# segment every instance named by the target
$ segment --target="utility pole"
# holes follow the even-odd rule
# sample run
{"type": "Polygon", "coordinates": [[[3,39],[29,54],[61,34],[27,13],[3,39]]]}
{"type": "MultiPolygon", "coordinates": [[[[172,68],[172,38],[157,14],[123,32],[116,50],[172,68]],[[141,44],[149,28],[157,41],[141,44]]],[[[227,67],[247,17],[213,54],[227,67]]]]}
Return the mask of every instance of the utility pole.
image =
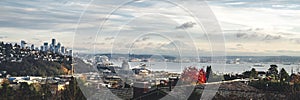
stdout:
{"type": "Polygon", "coordinates": [[[70,73],[73,77],[73,71],[74,63],[71,63],[71,73],[70,73]]]}
{"type": "Polygon", "coordinates": [[[76,66],[76,62],[75,62],[71,64],[71,68],[72,66],[71,71],[71,75],[73,76],[75,71],[74,66],[75,64],[76,66]]]}

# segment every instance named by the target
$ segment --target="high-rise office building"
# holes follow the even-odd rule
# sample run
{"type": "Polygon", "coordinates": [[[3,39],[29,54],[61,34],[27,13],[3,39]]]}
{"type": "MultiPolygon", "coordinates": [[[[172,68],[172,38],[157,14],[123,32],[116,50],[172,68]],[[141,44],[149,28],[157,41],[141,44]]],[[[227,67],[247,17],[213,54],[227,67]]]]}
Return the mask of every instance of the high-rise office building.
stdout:
{"type": "Polygon", "coordinates": [[[63,45],[61,48],[61,53],[64,54],[65,54],[65,47],[63,45]]]}
{"type": "Polygon", "coordinates": [[[35,47],[35,51],[39,51],[39,48],[37,47],[35,47]]]}
{"type": "Polygon", "coordinates": [[[44,51],[44,46],[40,46],[40,51],[44,51]]]}
{"type": "Polygon", "coordinates": [[[59,41],[55,47],[55,52],[58,53],[60,52],[61,44],[59,41]]]}
{"type": "Polygon", "coordinates": [[[26,45],[26,42],[23,40],[21,40],[21,48],[24,49],[25,49],[26,45]]]}
{"type": "Polygon", "coordinates": [[[54,53],[59,53],[59,50],[57,45],[55,46],[54,47],[54,53]]]}
{"type": "Polygon", "coordinates": [[[49,48],[50,52],[53,52],[54,51],[54,47],[51,43],[49,48]]]}
{"type": "Polygon", "coordinates": [[[48,51],[48,42],[44,42],[44,51],[48,51]]]}
{"type": "Polygon", "coordinates": [[[36,49],[34,48],[34,44],[31,45],[31,50],[32,50],[36,49]]]}
{"type": "Polygon", "coordinates": [[[68,55],[71,56],[72,56],[72,50],[69,50],[68,55]]]}
{"type": "Polygon", "coordinates": [[[53,47],[56,45],[56,39],[53,38],[51,43],[53,47]]]}

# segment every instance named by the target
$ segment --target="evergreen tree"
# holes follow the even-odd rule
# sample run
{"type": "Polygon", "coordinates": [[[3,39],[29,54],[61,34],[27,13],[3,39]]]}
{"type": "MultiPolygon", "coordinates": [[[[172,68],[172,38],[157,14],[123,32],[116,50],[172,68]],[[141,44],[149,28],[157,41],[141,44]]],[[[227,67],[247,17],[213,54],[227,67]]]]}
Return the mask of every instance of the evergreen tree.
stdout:
{"type": "Polygon", "coordinates": [[[258,74],[256,70],[254,69],[256,68],[253,68],[251,69],[250,78],[254,79],[252,78],[257,78],[258,76],[258,74]]]}
{"type": "Polygon", "coordinates": [[[270,76],[276,79],[277,81],[278,77],[278,69],[277,71],[278,66],[276,65],[270,65],[270,68],[268,69],[267,76],[270,76]]]}
{"type": "Polygon", "coordinates": [[[290,80],[290,78],[288,74],[283,67],[280,71],[279,75],[280,81],[281,82],[286,82],[290,80]]]}
{"type": "Polygon", "coordinates": [[[213,76],[213,74],[211,66],[208,66],[206,69],[206,78],[208,79],[213,76]]]}

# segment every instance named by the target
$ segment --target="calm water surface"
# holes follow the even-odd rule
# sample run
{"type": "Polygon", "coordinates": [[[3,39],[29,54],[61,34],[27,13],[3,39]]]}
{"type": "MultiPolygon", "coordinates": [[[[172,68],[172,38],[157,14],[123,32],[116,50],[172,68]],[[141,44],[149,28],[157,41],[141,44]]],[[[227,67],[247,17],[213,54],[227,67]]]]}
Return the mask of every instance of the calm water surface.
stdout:
{"type": "MultiPolygon", "coordinates": [[[[212,70],[216,73],[241,73],[245,71],[251,70],[253,64],[249,63],[245,64],[220,64],[202,63],[183,63],[165,62],[145,62],[145,65],[146,63],[148,67],[147,68],[152,70],[155,71],[165,71],[172,72],[181,73],[184,68],[190,66],[195,66],[199,68],[206,68],[206,66],[212,66],[212,70]]],[[[278,67],[279,72],[281,68],[283,68],[289,73],[291,73],[292,69],[293,69],[294,74],[295,72],[299,72],[300,65],[290,65],[276,64],[278,67]]],[[[261,71],[267,71],[271,64],[261,64],[265,66],[266,67],[256,67],[256,70],[261,71]]],[[[130,67],[133,68],[139,65],[140,65],[141,62],[129,62],[130,67]]],[[[123,62],[114,62],[114,64],[119,65],[123,64],[121,63],[123,62]]]]}

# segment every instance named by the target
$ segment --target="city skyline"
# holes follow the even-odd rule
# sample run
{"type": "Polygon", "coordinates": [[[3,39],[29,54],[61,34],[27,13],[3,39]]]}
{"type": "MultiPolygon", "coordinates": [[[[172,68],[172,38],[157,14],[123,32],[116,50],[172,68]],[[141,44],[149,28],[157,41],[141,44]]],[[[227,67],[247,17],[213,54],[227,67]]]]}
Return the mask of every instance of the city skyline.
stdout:
{"type": "Polygon", "coordinates": [[[68,48],[64,48],[66,47],[64,46],[59,42],[56,43],[56,39],[54,38],[52,38],[51,41],[51,43],[48,43],[48,41],[44,41],[44,42],[38,44],[42,44],[40,46],[36,44],[26,42],[26,40],[20,40],[20,42],[19,43],[15,42],[13,43],[4,41],[0,41],[1,42],[5,44],[17,45],[20,46],[21,49],[28,49],[38,51],[43,51],[43,52],[47,51],[55,53],[65,54],[72,55],[72,50],[68,48]]]}
{"type": "MultiPolygon", "coordinates": [[[[22,2],[6,1],[0,3],[3,8],[1,11],[5,14],[0,15],[1,20],[0,29],[0,41],[19,43],[20,40],[24,40],[34,44],[42,43],[51,38],[55,38],[61,41],[66,47],[71,48],[76,52],[91,53],[108,53],[112,51],[118,53],[124,53],[128,52],[128,48],[133,48],[135,53],[148,53],[177,54],[176,45],[181,49],[185,51],[184,55],[193,55],[194,51],[198,51],[200,56],[206,56],[210,54],[210,47],[209,42],[206,38],[204,31],[201,27],[195,20],[179,7],[162,2],[156,1],[151,2],[140,0],[121,7],[111,14],[102,33],[98,34],[103,19],[113,10],[125,2],[117,1],[88,1],[71,0],[67,1],[57,1],[51,0],[44,3],[35,0],[22,2]],[[152,32],[152,35],[138,36],[142,34],[147,34],[152,32]],[[158,35],[156,33],[165,35],[168,39],[158,35]],[[125,44],[123,41],[129,41],[125,44]]],[[[249,0],[243,1],[239,0],[209,1],[205,2],[214,14],[219,23],[224,35],[225,42],[219,44],[225,44],[226,55],[249,56],[279,56],[283,55],[292,56],[300,56],[300,50],[299,43],[300,39],[299,28],[300,2],[295,0],[283,1],[275,1],[269,0],[265,1],[249,0]]],[[[215,34],[210,34],[217,37],[221,35],[215,34]]],[[[193,3],[193,0],[188,3],[193,3]]]]}

